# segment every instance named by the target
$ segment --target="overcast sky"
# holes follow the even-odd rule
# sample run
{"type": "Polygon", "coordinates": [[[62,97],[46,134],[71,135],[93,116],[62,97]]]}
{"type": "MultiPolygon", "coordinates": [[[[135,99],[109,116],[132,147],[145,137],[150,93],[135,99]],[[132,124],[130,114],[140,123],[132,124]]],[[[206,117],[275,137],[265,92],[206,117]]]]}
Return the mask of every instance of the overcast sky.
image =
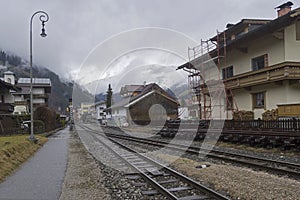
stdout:
{"type": "MultiPolygon", "coordinates": [[[[47,37],[43,38],[39,37],[40,31],[40,23],[37,16],[34,21],[34,62],[44,66],[52,70],[65,78],[75,77],[73,76],[80,71],[80,66],[99,45],[113,36],[122,32],[138,28],[149,27],[157,27],[174,30],[186,35],[197,41],[209,38],[215,35],[217,29],[223,31],[227,23],[235,23],[244,18],[255,18],[274,19],[276,15],[275,7],[287,1],[280,0],[249,0],[245,1],[235,0],[212,0],[208,1],[200,0],[76,0],[0,0],[1,5],[0,20],[1,27],[0,32],[0,49],[10,51],[29,59],[29,21],[32,14],[38,10],[44,10],[49,14],[50,19],[46,26],[47,37]]],[[[293,8],[297,8],[300,4],[295,2],[293,8]]],[[[103,78],[107,73],[96,76],[103,78]]],[[[100,60],[101,55],[98,56],[100,60]]],[[[126,43],[127,39],[123,42],[126,43]]]]}

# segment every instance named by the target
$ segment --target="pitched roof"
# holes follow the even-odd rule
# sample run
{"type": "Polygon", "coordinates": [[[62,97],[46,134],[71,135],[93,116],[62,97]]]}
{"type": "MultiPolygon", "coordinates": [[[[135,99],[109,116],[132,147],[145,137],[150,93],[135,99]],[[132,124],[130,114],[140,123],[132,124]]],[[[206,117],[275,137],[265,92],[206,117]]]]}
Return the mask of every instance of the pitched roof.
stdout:
{"type": "Polygon", "coordinates": [[[130,101],[130,97],[126,97],[128,98],[124,98],[120,101],[112,104],[112,107],[111,105],[110,109],[114,109],[123,107],[129,103],[130,101]]]}
{"type": "MultiPolygon", "coordinates": [[[[243,32],[246,27],[249,27],[249,32],[259,27],[268,23],[273,20],[263,19],[242,19],[241,21],[235,24],[227,24],[226,28],[227,27],[228,27],[224,32],[227,34],[225,35],[230,37],[233,34],[237,35],[237,38],[239,35],[243,35],[243,32]]],[[[217,41],[217,35],[209,39],[212,41],[217,41]]]]}
{"type": "MultiPolygon", "coordinates": [[[[277,18],[273,20],[262,20],[254,19],[256,20],[246,19],[242,20],[238,23],[232,26],[231,26],[226,30],[222,33],[228,34],[232,31],[237,31],[235,30],[239,29],[244,26],[248,23],[254,23],[257,25],[255,28],[249,29],[248,33],[243,33],[237,36],[236,39],[232,40],[231,41],[228,37],[226,40],[226,48],[227,50],[231,48],[237,47],[239,45],[246,43],[251,43],[252,41],[262,37],[268,34],[270,34],[282,29],[286,27],[295,22],[300,14],[300,8],[298,8],[291,11],[287,14],[277,18]]],[[[204,59],[200,57],[197,58],[192,61],[194,62],[188,62],[183,64],[176,69],[180,69],[187,68],[187,69],[191,69],[195,68],[192,63],[198,63],[197,61],[199,58],[199,62],[200,61],[204,59]]],[[[209,52],[210,56],[213,58],[216,53],[217,53],[217,49],[215,48],[209,52]]],[[[215,42],[217,37],[216,35],[209,40],[215,42]]],[[[220,49],[225,48],[221,44],[220,49]]]]}
{"type": "Polygon", "coordinates": [[[142,85],[126,85],[122,87],[120,93],[121,94],[127,93],[127,92],[131,93],[136,92],[134,91],[141,92],[144,88],[144,86],[142,85]]]}
{"type": "Polygon", "coordinates": [[[10,71],[7,71],[3,73],[6,75],[14,75],[14,72],[10,71]]]}
{"type": "Polygon", "coordinates": [[[163,96],[173,102],[179,104],[177,100],[156,84],[155,83],[151,83],[147,85],[146,85],[142,92],[135,96],[130,100],[129,104],[124,107],[129,107],[129,106],[134,104],[148,96],[154,93],[157,93],[163,96]]]}
{"type": "MultiPolygon", "coordinates": [[[[122,107],[128,107],[140,101],[146,97],[154,93],[160,94],[161,95],[173,102],[179,104],[176,98],[172,96],[156,84],[155,83],[151,83],[144,86],[142,85],[138,88],[140,92],[138,95],[130,97],[124,98],[120,101],[115,103],[111,106],[111,109],[114,109],[122,107]]],[[[136,91],[135,89],[134,91],[136,91]]]]}
{"type": "Polygon", "coordinates": [[[0,87],[1,89],[5,89],[17,91],[21,89],[17,87],[16,86],[6,82],[2,80],[0,80],[0,87]]]}

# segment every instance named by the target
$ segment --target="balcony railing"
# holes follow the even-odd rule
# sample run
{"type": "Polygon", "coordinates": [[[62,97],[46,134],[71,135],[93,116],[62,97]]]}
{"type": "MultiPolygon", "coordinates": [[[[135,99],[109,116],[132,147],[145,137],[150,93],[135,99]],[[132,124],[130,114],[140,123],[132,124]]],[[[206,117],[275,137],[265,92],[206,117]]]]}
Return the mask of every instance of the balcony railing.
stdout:
{"type": "Polygon", "coordinates": [[[279,81],[283,80],[300,79],[300,64],[299,62],[298,66],[286,65],[282,65],[270,67],[267,67],[263,69],[256,71],[249,72],[244,74],[238,75],[225,80],[224,83],[227,88],[233,88],[231,89],[247,87],[255,85],[279,81]]]}
{"type": "Polygon", "coordinates": [[[26,101],[15,101],[15,105],[26,105],[30,103],[26,101]]]}
{"type": "MultiPolygon", "coordinates": [[[[263,84],[285,80],[300,80],[300,63],[285,62],[271,67],[266,67],[260,70],[254,71],[249,72],[241,74],[228,78],[223,81],[225,88],[231,89],[244,88],[263,84]]],[[[204,86],[202,83],[201,87],[204,93],[208,93],[208,90],[207,85],[209,85],[209,89],[212,90],[216,90],[218,86],[219,81],[209,80],[204,86]]],[[[209,91],[212,92],[214,91],[209,91]]]]}
{"type": "Polygon", "coordinates": [[[33,94],[33,98],[49,98],[49,95],[47,94],[33,94]]]}
{"type": "Polygon", "coordinates": [[[12,113],[14,110],[14,105],[10,103],[0,103],[0,113],[12,113]]]}

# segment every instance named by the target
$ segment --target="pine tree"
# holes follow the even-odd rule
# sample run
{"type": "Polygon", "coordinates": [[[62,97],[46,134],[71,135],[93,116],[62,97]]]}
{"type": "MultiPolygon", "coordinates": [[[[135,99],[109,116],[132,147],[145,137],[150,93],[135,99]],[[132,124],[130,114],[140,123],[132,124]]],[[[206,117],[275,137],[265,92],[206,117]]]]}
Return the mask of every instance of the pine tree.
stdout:
{"type": "Polygon", "coordinates": [[[0,51],[0,62],[1,60],[4,65],[6,61],[6,53],[4,51],[0,51]]]}
{"type": "Polygon", "coordinates": [[[112,96],[113,92],[111,86],[111,84],[109,84],[108,87],[106,101],[106,108],[110,108],[108,110],[108,114],[109,112],[111,115],[111,111],[110,106],[111,108],[112,102],[112,96]]]}

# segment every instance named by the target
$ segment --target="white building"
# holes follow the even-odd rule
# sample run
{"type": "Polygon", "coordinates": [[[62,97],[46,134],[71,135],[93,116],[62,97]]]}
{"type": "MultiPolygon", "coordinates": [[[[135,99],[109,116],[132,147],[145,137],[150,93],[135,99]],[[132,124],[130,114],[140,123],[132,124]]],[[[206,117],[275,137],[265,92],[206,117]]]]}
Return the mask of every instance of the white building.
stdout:
{"type": "MultiPolygon", "coordinates": [[[[14,92],[15,104],[15,109],[14,113],[18,114],[27,113],[29,112],[30,96],[30,78],[19,78],[17,82],[16,86],[21,89],[15,93],[14,92]]],[[[33,78],[32,84],[33,90],[33,104],[34,108],[38,107],[39,106],[48,106],[48,103],[49,95],[51,92],[51,80],[48,78],[33,78]]]]}
{"type": "Polygon", "coordinates": [[[98,102],[97,102],[94,104],[96,113],[96,117],[98,121],[102,124],[106,123],[106,111],[105,113],[106,106],[106,102],[104,101],[100,101],[98,102]]]}
{"type": "Polygon", "coordinates": [[[275,109],[285,104],[285,108],[279,110],[279,116],[300,116],[300,8],[291,11],[292,3],[286,3],[278,7],[278,17],[272,20],[244,19],[235,24],[228,24],[226,30],[218,34],[207,41],[200,44],[199,51],[203,50],[210,44],[214,44],[215,48],[209,50],[208,54],[191,59],[191,61],[180,66],[178,68],[190,71],[190,73],[195,93],[194,102],[199,105],[198,114],[202,118],[208,119],[212,116],[212,112],[218,105],[211,103],[211,97],[217,97],[218,87],[218,76],[223,80],[227,96],[220,105],[224,105],[222,108],[228,119],[232,118],[232,111],[237,110],[254,111],[254,118],[261,118],[263,113],[267,110],[275,109]],[[219,68],[219,74],[215,74],[208,68],[214,64],[219,68]],[[211,63],[204,59],[209,54],[211,63]]]}

